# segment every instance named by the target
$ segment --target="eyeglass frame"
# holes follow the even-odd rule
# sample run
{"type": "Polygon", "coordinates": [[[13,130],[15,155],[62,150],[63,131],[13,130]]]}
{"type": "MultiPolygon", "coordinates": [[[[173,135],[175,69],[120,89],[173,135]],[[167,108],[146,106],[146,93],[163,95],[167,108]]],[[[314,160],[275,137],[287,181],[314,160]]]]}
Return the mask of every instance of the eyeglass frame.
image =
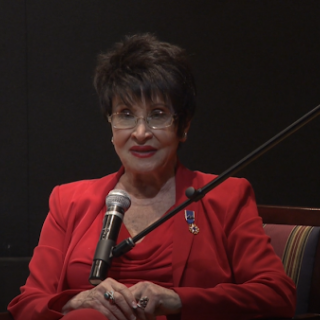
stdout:
{"type": "Polygon", "coordinates": [[[107,115],[107,119],[110,124],[111,124],[113,128],[120,130],[132,129],[136,127],[138,123],[139,119],[143,119],[148,127],[153,130],[157,130],[166,128],[171,126],[177,118],[179,116],[176,114],[172,114],[171,112],[171,120],[170,124],[166,125],[163,127],[154,127],[150,126],[149,121],[148,119],[151,117],[147,116],[148,117],[141,116],[137,116],[133,115],[133,116],[135,120],[135,125],[131,127],[121,128],[119,128],[113,125],[112,122],[112,116],[115,115],[121,114],[121,112],[116,112],[109,115],[107,115]]]}

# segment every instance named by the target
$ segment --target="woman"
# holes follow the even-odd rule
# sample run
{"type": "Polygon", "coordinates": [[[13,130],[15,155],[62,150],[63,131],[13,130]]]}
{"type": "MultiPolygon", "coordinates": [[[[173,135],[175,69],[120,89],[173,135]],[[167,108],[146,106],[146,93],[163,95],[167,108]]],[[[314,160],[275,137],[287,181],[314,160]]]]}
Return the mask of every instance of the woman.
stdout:
{"type": "Polygon", "coordinates": [[[107,319],[112,320],[145,319],[246,319],[276,317],[292,317],[295,309],[295,290],[293,282],[285,274],[280,260],[274,253],[258,216],[253,191],[246,179],[230,178],[206,195],[201,201],[191,204],[186,212],[181,212],[142,239],[133,250],[118,258],[114,258],[106,280],[95,287],[91,286],[88,279],[106,208],[104,203],[106,195],[113,189],[121,189],[128,193],[131,199],[131,206],[125,214],[118,241],[134,236],[161,217],[172,208],[186,200],[184,192],[190,185],[198,189],[213,179],[213,175],[189,171],[178,160],[177,149],[186,139],[195,108],[195,88],[186,53],[179,47],[158,41],[154,36],[146,34],[128,37],[106,54],[101,55],[95,77],[95,84],[104,114],[111,125],[114,148],[122,163],[122,167],[118,172],[99,179],[72,183],[56,187],[50,197],[50,211],[42,230],[39,242],[30,265],[30,275],[19,296],[12,301],[8,308],[16,320],[57,319],[107,319]]]}

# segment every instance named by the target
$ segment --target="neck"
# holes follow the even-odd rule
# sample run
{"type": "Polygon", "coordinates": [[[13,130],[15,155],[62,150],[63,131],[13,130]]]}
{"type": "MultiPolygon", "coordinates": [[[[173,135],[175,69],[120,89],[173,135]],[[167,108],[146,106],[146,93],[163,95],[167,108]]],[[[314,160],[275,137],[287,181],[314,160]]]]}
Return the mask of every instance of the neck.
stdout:
{"type": "Polygon", "coordinates": [[[162,193],[168,192],[171,188],[175,186],[175,170],[173,169],[172,171],[157,175],[153,174],[148,175],[146,174],[135,174],[130,172],[126,172],[120,177],[119,183],[128,193],[138,199],[153,198],[162,193]]]}

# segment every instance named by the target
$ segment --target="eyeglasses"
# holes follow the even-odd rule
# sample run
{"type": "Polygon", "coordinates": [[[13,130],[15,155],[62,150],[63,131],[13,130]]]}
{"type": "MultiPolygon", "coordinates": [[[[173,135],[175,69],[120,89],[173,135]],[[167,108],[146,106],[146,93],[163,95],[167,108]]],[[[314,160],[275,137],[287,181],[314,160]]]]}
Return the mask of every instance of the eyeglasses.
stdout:
{"type": "Polygon", "coordinates": [[[119,129],[130,129],[135,128],[137,124],[139,119],[144,119],[149,128],[154,129],[162,129],[171,126],[176,116],[171,113],[167,111],[161,110],[153,110],[146,118],[142,116],[138,117],[130,113],[114,113],[108,116],[108,120],[114,128],[119,129]]]}

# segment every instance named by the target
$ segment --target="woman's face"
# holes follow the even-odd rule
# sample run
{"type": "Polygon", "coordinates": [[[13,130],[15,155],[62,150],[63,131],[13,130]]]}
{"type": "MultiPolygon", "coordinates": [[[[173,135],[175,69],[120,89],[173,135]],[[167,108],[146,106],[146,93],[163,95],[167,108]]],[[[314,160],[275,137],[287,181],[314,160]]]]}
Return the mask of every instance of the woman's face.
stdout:
{"type": "Polygon", "coordinates": [[[168,127],[160,129],[151,129],[144,120],[151,112],[161,112],[162,109],[167,112],[171,110],[158,95],[151,101],[147,100],[142,96],[141,100],[135,100],[131,103],[125,102],[117,96],[112,99],[112,113],[129,113],[139,117],[143,117],[144,119],[139,119],[137,124],[134,128],[128,129],[117,129],[112,127],[113,137],[113,143],[116,151],[126,171],[135,174],[174,174],[177,158],[177,150],[179,143],[185,141],[185,138],[178,138],[177,133],[177,128],[174,122],[168,127]]]}

